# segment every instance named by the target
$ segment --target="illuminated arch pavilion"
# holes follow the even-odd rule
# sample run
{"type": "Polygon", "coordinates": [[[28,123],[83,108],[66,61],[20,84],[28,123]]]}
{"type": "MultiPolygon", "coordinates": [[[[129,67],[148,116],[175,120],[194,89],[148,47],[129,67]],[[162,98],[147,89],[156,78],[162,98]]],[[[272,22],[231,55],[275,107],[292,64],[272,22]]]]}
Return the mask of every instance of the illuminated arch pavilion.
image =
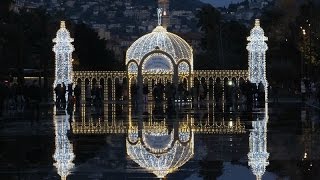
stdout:
{"type": "MultiPolygon", "coordinates": [[[[253,83],[262,82],[267,88],[265,54],[267,48],[259,48],[261,43],[266,47],[266,38],[263,33],[255,33],[257,29],[262,30],[260,23],[256,24],[248,38],[249,42],[247,48],[249,52],[249,68],[246,70],[193,70],[193,49],[187,42],[177,35],[169,32],[161,25],[161,17],[157,27],[151,32],[137,39],[127,50],[125,62],[127,69],[126,71],[72,71],[73,73],[66,73],[73,79],[73,83],[81,85],[81,98],[84,103],[86,90],[100,84],[103,90],[103,101],[109,101],[120,100],[116,98],[116,86],[119,84],[127,87],[126,96],[131,98],[130,89],[132,83],[137,83],[141,87],[143,83],[147,83],[151,91],[152,86],[159,82],[163,83],[170,82],[176,85],[181,82],[185,83],[187,91],[194,85],[196,81],[201,81],[207,87],[208,91],[206,100],[214,100],[214,86],[221,85],[223,94],[222,101],[225,100],[224,90],[231,81],[233,85],[239,85],[241,81],[250,80],[258,80],[253,83]]],[[[72,70],[71,63],[63,64],[58,68],[63,68],[68,70],[72,70]]],[[[60,57],[57,51],[55,57],[60,57]]],[[[149,93],[149,99],[151,99],[151,93],[149,93]]],[[[69,61],[71,56],[68,50],[69,56],[69,61]]]]}
{"type": "MultiPolygon", "coordinates": [[[[81,99],[85,100],[86,89],[101,84],[103,91],[103,97],[105,101],[116,100],[116,89],[117,83],[127,84],[129,99],[131,83],[137,83],[140,87],[146,83],[150,89],[153,83],[163,82],[161,83],[171,82],[176,85],[180,82],[186,82],[188,91],[196,81],[205,82],[209,91],[206,99],[214,100],[214,88],[217,83],[221,83],[223,92],[230,81],[237,86],[240,82],[248,79],[255,83],[262,82],[266,88],[267,83],[265,69],[266,38],[258,20],[248,39],[249,43],[247,47],[249,54],[249,70],[193,70],[193,49],[186,41],[177,35],[169,32],[164,28],[168,25],[161,26],[161,9],[158,9],[158,24],[153,31],[139,38],[127,49],[125,63],[127,71],[73,71],[71,61],[73,49],[71,42],[74,42],[62,21],[58,34],[67,35],[54,39],[55,44],[54,51],[56,55],[56,74],[55,85],[59,83],[77,83],[81,85],[81,99]]],[[[146,122],[132,122],[130,109],[129,112],[129,124],[119,123],[114,119],[115,110],[112,106],[112,124],[107,121],[99,122],[87,121],[83,115],[83,122],[71,122],[73,134],[126,134],[126,150],[129,157],[140,166],[153,173],[159,178],[163,178],[180,168],[194,156],[194,134],[225,134],[234,133],[241,134],[245,133],[245,126],[240,122],[240,118],[233,122],[214,122],[210,122],[210,117],[206,123],[196,123],[191,116],[184,122],[179,122],[170,130],[165,119],[156,121],[150,119],[146,122]]],[[[72,145],[68,139],[66,132],[70,130],[67,119],[55,119],[56,131],[56,150],[54,156],[56,169],[62,180],[66,179],[73,167],[74,154],[72,145]]],[[[248,153],[249,165],[257,179],[261,178],[268,163],[268,156],[266,138],[266,116],[265,121],[253,123],[254,130],[250,134],[250,152],[248,153]]]]}
{"type": "Polygon", "coordinates": [[[190,45],[184,40],[180,37],[174,34],[167,31],[163,26],[159,25],[152,32],[147,34],[143,36],[137,40],[128,48],[126,56],[126,63],[129,75],[133,75],[143,74],[143,76],[152,75],[154,74],[163,75],[169,80],[173,82],[178,80],[178,76],[186,75],[189,79],[189,75],[193,72],[193,51],[190,45]]]}
{"type": "Polygon", "coordinates": [[[190,88],[190,78],[193,73],[193,49],[187,42],[177,35],[169,32],[161,25],[161,18],[160,18],[157,26],[152,32],[145,35],[141,37],[132,44],[128,49],[126,55],[126,62],[127,70],[129,78],[129,84],[134,83],[134,80],[137,80],[138,86],[142,87],[142,83],[147,84],[149,88],[151,86],[150,82],[162,83],[171,82],[178,85],[178,81],[184,79],[190,88]]]}

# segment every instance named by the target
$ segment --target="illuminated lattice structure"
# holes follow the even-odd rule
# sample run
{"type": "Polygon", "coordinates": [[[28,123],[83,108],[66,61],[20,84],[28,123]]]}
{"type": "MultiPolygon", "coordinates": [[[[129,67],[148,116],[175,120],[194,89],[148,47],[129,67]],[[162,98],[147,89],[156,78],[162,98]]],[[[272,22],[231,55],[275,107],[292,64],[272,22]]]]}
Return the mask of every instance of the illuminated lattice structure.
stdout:
{"type": "Polygon", "coordinates": [[[256,177],[257,180],[261,180],[263,175],[264,174],[266,170],[266,166],[270,165],[268,161],[269,155],[267,151],[267,129],[268,113],[268,109],[266,104],[266,110],[264,115],[263,113],[263,117],[258,117],[257,120],[252,122],[253,129],[250,133],[249,140],[249,147],[250,151],[248,154],[248,165],[250,166],[253,173],[256,177]]]}
{"type": "MultiPolygon", "coordinates": [[[[134,83],[133,80],[136,80],[137,74],[138,66],[135,62],[131,61],[128,65],[128,72],[124,71],[74,71],[74,82],[80,82],[81,88],[81,95],[83,102],[85,97],[85,80],[89,86],[93,86],[93,82],[102,82],[102,86],[104,90],[104,100],[106,101],[115,100],[115,87],[116,82],[124,82],[129,79],[129,84],[134,83]]],[[[241,81],[245,81],[248,77],[248,70],[194,70],[192,74],[188,73],[188,66],[185,65],[189,63],[183,62],[179,64],[181,71],[179,71],[179,82],[183,81],[186,78],[190,78],[190,86],[192,86],[195,79],[199,80],[203,80],[206,84],[209,91],[207,94],[207,99],[214,96],[213,88],[210,90],[210,86],[214,87],[219,80],[222,85],[224,81],[234,81],[235,85],[239,85],[241,81]]],[[[169,79],[172,77],[172,73],[166,73],[162,72],[161,74],[153,73],[149,72],[145,72],[148,79],[156,79],[160,77],[164,79],[169,79]]],[[[129,89],[128,93],[129,98],[131,97],[129,89]]],[[[191,87],[187,87],[188,89],[191,87]]],[[[129,88],[131,87],[128,85],[129,88]]]]}
{"type": "Polygon", "coordinates": [[[72,57],[72,53],[74,50],[73,44],[72,46],[71,42],[75,41],[70,36],[70,32],[66,29],[64,21],[61,21],[60,28],[57,32],[56,37],[52,41],[56,44],[53,46],[53,50],[55,53],[55,78],[53,86],[54,87],[58,86],[56,85],[64,83],[66,86],[73,83],[73,76],[72,57]]]}
{"type": "Polygon", "coordinates": [[[74,166],[73,161],[75,157],[73,151],[73,147],[69,140],[67,136],[67,131],[70,130],[69,119],[70,116],[66,114],[67,115],[55,115],[54,117],[55,137],[55,152],[53,156],[53,157],[55,161],[54,165],[57,169],[57,172],[60,176],[62,180],[66,180],[67,176],[69,175],[71,170],[74,166]]]}
{"type": "Polygon", "coordinates": [[[257,85],[257,87],[260,82],[264,85],[265,89],[266,89],[268,85],[266,77],[266,52],[268,49],[266,42],[268,38],[264,36],[264,32],[262,28],[260,27],[260,23],[259,19],[256,19],[254,28],[251,30],[250,35],[247,39],[249,42],[247,46],[247,50],[249,51],[249,62],[248,60],[249,68],[249,80],[257,85]]]}

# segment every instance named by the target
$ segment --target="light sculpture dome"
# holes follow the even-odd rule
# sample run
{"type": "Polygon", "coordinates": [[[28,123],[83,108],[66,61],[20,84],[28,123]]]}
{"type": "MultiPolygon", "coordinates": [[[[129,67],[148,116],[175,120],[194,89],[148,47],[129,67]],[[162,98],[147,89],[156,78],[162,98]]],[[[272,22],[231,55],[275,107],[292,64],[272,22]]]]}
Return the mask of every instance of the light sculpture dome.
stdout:
{"type": "Polygon", "coordinates": [[[157,26],[152,32],[145,35],[141,37],[132,44],[128,49],[126,55],[126,64],[133,60],[139,65],[144,57],[149,53],[155,50],[159,50],[164,52],[170,55],[176,63],[174,64],[178,64],[180,60],[188,61],[192,66],[193,62],[193,51],[191,46],[187,42],[177,35],[169,32],[162,26],[157,26]]]}
{"type": "Polygon", "coordinates": [[[145,126],[142,130],[142,138],[138,137],[138,133],[137,126],[134,131],[128,130],[128,137],[126,141],[127,155],[141,167],[146,169],[154,174],[159,178],[164,178],[168,174],[173,172],[183,165],[193,157],[194,153],[194,134],[191,129],[181,128],[178,131],[178,136],[174,136],[176,131],[172,130],[170,133],[166,127],[159,128],[159,125],[145,126]]]}

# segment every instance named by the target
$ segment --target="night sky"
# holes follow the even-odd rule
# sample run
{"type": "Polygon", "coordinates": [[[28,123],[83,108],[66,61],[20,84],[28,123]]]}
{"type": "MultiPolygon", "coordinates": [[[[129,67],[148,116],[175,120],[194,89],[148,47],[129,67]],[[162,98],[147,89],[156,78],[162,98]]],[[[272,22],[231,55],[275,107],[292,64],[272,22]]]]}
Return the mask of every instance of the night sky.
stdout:
{"type": "Polygon", "coordinates": [[[243,1],[244,0],[201,0],[202,2],[209,3],[216,7],[221,7],[225,6],[227,7],[231,2],[235,3],[243,1]]]}

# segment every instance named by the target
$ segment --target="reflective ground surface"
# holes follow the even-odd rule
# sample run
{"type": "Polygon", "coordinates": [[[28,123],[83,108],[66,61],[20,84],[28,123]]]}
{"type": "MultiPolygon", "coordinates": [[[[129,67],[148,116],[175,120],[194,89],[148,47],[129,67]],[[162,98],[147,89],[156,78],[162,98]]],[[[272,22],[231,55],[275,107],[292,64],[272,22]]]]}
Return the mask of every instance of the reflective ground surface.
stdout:
{"type": "Polygon", "coordinates": [[[15,179],[31,180],[40,179],[72,179],[76,180],[121,179],[154,179],[158,178],[175,179],[220,179],[224,180],[235,179],[255,179],[261,177],[265,179],[318,179],[320,174],[320,126],[319,111],[315,108],[299,103],[290,103],[268,104],[266,108],[256,108],[251,111],[229,111],[214,107],[209,103],[193,105],[189,104],[161,105],[156,105],[152,103],[135,107],[119,103],[114,103],[95,107],[89,106],[83,106],[68,114],[49,105],[41,105],[39,121],[29,107],[19,110],[7,111],[0,123],[0,179],[8,180],[15,179]]]}

